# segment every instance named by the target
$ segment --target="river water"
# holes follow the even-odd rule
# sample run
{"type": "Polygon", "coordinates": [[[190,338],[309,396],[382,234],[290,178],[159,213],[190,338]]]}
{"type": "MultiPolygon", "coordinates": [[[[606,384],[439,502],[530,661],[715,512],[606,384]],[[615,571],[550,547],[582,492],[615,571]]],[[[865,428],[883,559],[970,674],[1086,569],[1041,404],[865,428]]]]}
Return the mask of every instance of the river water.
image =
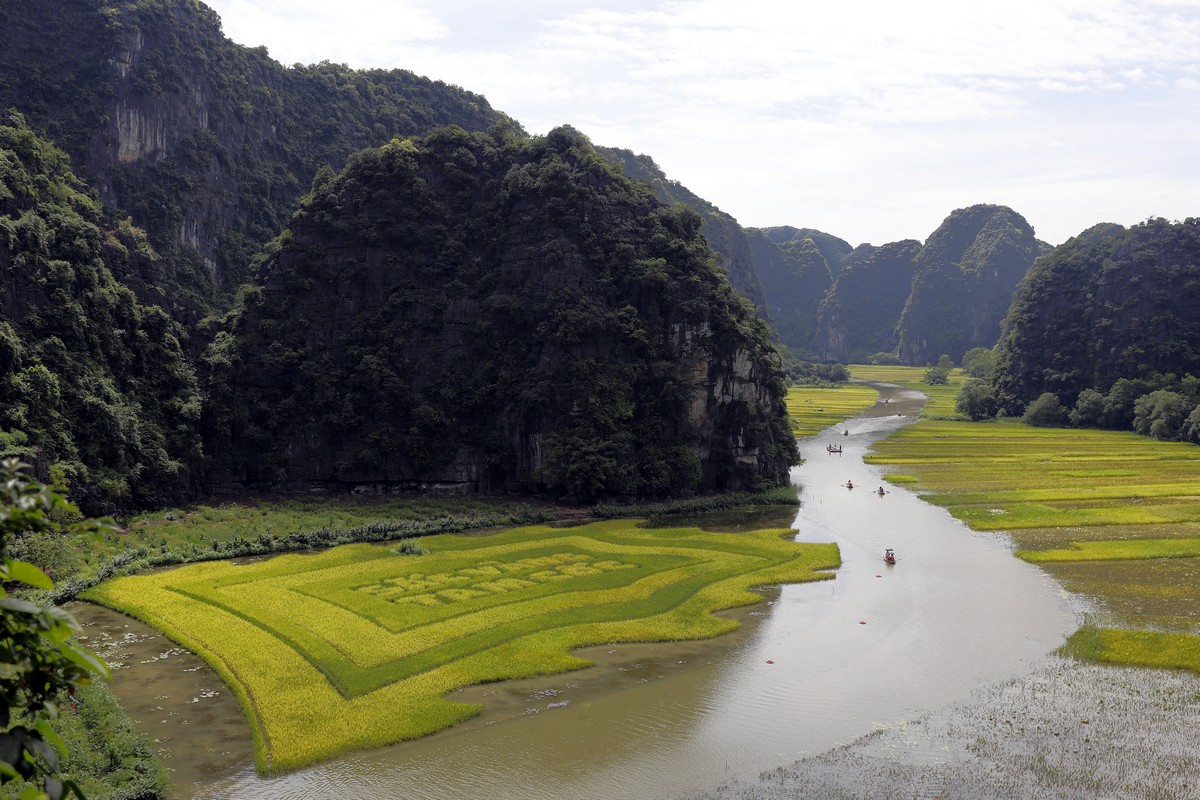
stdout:
{"type": "Polygon", "coordinates": [[[1024,674],[1075,630],[1076,619],[1058,585],[1039,570],[1013,557],[1006,537],[978,534],[908,491],[883,483],[879,470],[861,461],[872,444],[910,421],[924,398],[917,392],[883,386],[880,403],[863,415],[800,443],[805,462],[792,472],[802,503],[793,525],[800,541],[837,542],[844,562],[833,580],[769,590],[768,603],[731,614],[744,623],[738,632],[709,642],[594,648],[583,653],[598,666],[574,673],[462,690],[455,697],[490,706],[481,717],[425,740],[353,755],[278,778],[262,779],[253,772],[248,729],[231,695],[199,660],[134,622],[96,607],[80,606],[74,612],[88,627],[89,643],[123,666],[114,673],[114,689],[166,754],[176,798],[337,798],[374,796],[418,800],[574,800],[581,797],[620,800],[685,797],[775,768],[964,699],[977,687],[1024,674]],[[890,567],[881,559],[885,547],[895,548],[899,563],[890,567]],[[826,452],[830,443],[843,446],[840,455],[826,452]]]}

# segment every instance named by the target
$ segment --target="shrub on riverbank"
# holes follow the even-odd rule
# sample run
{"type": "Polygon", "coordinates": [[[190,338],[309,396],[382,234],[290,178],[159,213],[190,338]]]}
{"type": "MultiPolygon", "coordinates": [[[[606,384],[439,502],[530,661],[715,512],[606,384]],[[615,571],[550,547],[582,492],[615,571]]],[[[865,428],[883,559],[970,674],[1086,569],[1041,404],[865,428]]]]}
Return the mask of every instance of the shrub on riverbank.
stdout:
{"type": "Polygon", "coordinates": [[[56,720],[55,727],[70,751],[63,769],[64,775],[78,783],[89,800],[152,800],[165,797],[168,779],[166,770],[157,758],[149,741],[139,733],[105,683],[96,682],[81,688],[56,720]]]}
{"type": "Polygon", "coordinates": [[[602,519],[688,515],[719,511],[726,511],[741,507],[799,505],[797,493],[793,487],[778,487],[761,492],[755,493],[733,493],[703,496],[689,499],[656,503],[642,503],[625,505],[614,503],[599,504],[591,508],[592,515],[602,519]]]}

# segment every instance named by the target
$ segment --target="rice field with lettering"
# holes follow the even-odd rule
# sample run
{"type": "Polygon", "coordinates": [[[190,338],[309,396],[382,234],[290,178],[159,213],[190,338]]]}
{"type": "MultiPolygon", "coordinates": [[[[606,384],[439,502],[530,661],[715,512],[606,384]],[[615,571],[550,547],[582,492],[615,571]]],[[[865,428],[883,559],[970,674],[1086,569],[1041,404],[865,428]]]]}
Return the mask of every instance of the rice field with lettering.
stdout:
{"type": "Polygon", "coordinates": [[[1190,444],[1157,441],[1128,432],[1029,427],[1015,422],[982,423],[924,420],[879,443],[868,460],[890,470],[890,481],[898,477],[977,531],[1007,531],[1016,543],[1018,556],[1045,569],[1073,592],[1092,598],[1097,608],[1090,621],[1068,644],[1068,652],[1093,660],[1131,665],[1180,667],[1200,671],[1200,448],[1190,444]]]}
{"type": "Polygon", "coordinates": [[[798,437],[811,436],[830,426],[844,421],[855,416],[875,404],[879,395],[874,389],[856,384],[847,384],[836,388],[818,387],[790,387],[785,400],[793,432],[798,437]]]}
{"type": "Polygon", "coordinates": [[[254,732],[257,767],[265,774],[287,771],[345,752],[424,736],[481,713],[483,707],[447,701],[445,693],[466,685],[568,671],[591,665],[571,651],[592,644],[710,638],[737,628],[737,623],[712,612],[762,601],[755,587],[829,578],[840,562],[836,546],[793,543],[790,529],[769,529],[732,533],[686,528],[642,528],[637,521],[615,520],[568,528],[529,526],[486,536],[423,536],[419,547],[358,544],[243,563],[211,562],[110,580],[87,592],[86,598],[142,619],[206,659],[236,693],[254,732]]]}

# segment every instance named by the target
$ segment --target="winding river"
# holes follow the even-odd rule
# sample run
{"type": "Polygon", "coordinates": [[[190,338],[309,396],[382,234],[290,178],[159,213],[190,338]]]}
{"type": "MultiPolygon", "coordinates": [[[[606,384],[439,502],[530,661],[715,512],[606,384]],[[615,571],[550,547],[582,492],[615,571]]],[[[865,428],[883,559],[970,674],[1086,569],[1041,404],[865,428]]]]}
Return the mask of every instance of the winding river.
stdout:
{"type": "Polygon", "coordinates": [[[882,483],[879,470],[861,460],[872,444],[912,420],[924,396],[898,387],[881,386],[881,403],[859,417],[800,443],[805,462],[792,473],[803,503],[794,522],[800,541],[837,542],[844,562],[834,580],[770,590],[767,604],[733,614],[744,623],[738,632],[711,642],[595,648],[584,653],[599,665],[581,672],[463,690],[459,698],[487,703],[490,710],[476,720],[421,741],[354,755],[275,779],[258,778],[252,770],[248,732],[229,693],[199,661],[136,623],[92,606],[73,609],[88,626],[89,641],[125,667],[115,671],[114,689],[168,757],[176,798],[335,798],[376,796],[417,800],[574,800],[581,797],[614,800],[685,797],[771,769],[963,699],[978,687],[1022,674],[1062,642],[1077,624],[1057,584],[1037,569],[1013,558],[1007,538],[976,533],[908,491],[882,483]],[[895,548],[899,561],[893,568],[881,559],[885,547],[895,548]],[[825,451],[832,442],[843,446],[840,455],[825,451]]]}

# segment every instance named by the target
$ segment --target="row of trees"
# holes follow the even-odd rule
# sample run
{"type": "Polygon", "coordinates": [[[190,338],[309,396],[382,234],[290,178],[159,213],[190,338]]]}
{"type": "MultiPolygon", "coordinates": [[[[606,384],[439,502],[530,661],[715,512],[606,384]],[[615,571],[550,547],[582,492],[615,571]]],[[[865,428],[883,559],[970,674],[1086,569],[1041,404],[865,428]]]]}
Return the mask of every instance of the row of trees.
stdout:
{"type": "MultiPolygon", "coordinates": [[[[1173,375],[1155,375],[1147,378],[1118,379],[1106,393],[1093,389],[1082,390],[1073,403],[1066,403],[1053,392],[1043,392],[1026,407],[1021,417],[1026,424],[1042,427],[1067,426],[1135,431],[1142,435],[1166,441],[1186,441],[1200,444],[1200,379],[1190,374],[1181,379],[1173,375]]],[[[967,378],[956,395],[956,409],[972,420],[989,419],[1003,413],[993,383],[983,378],[967,378]]]]}

